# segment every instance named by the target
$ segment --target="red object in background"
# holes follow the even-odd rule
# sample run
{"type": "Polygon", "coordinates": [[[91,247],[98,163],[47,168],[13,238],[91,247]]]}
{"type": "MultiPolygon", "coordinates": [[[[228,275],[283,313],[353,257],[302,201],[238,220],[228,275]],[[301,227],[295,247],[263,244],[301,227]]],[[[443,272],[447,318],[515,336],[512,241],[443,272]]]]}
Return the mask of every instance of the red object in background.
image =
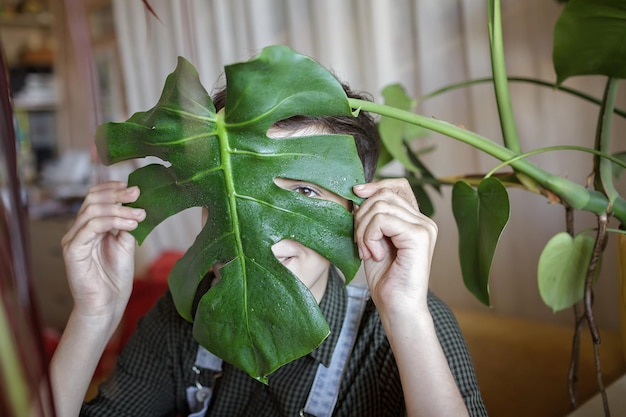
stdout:
{"type": "MultiPolygon", "coordinates": [[[[131,295],[117,334],[108,344],[99,363],[94,375],[94,379],[98,380],[105,376],[113,369],[117,357],[137,326],[138,322],[168,289],[168,276],[175,263],[184,253],[179,251],[165,251],[152,263],[144,275],[135,278],[131,295]]],[[[49,342],[53,348],[55,347],[54,334],[49,342]]]]}
{"type": "Polygon", "coordinates": [[[134,282],[131,296],[121,324],[119,345],[120,349],[124,346],[130,336],[135,329],[138,321],[155,303],[159,297],[165,293],[168,287],[168,276],[176,261],[182,257],[183,252],[177,251],[165,251],[152,263],[143,277],[138,277],[134,282]]]}

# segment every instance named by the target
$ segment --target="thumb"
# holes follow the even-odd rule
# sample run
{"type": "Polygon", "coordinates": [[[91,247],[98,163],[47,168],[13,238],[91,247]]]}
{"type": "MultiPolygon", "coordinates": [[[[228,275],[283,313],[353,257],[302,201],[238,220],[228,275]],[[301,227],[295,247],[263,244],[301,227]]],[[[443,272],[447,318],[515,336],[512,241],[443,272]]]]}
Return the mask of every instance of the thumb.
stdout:
{"type": "Polygon", "coordinates": [[[120,246],[125,250],[130,253],[134,253],[136,241],[135,237],[131,233],[127,231],[119,231],[117,237],[117,241],[120,246]]]}

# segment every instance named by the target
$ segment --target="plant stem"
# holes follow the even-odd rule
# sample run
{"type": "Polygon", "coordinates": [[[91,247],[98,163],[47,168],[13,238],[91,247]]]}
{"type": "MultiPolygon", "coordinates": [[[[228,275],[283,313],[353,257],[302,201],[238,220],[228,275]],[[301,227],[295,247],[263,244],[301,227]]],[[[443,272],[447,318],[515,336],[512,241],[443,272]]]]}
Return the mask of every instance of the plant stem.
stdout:
{"type": "MultiPolygon", "coordinates": [[[[610,151],[610,141],[612,113],[615,105],[615,100],[617,92],[618,80],[613,78],[609,78],[606,85],[602,103],[599,114],[596,132],[596,140],[595,149],[601,152],[610,151]]],[[[613,168],[610,162],[596,155],[594,159],[595,187],[607,196],[611,204],[619,197],[619,193],[615,188],[613,181],[613,168]]]]}
{"type": "Polygon", "coordinates": [[[578,311],[578,306],[576,303],[573,307],[575,322],[574,334],[572,341],[572,347],[568,377],[568,383],[570,402],[572,409],[576,409],[577,405],[578,383],[578,370],[580,351],[580,339],[582,328],[586,318],[585,314],[580,315],[578,311]]]}
{"type": "MultiPolygon", "coordinates": [[[[626,168],[626,163],[618,158],[612,156],[599,150],[580,146],[568,145],[560,145],[556,146],[553,146],[537,149],[518,155],[510,160],[500,163],[485,175],[485,177],[492,176],[495,172],[517,160],[542,153],[554,151],[570,150],[590,153],[594,154],[598,160],[605,159],[621,167],[626,168]]],[[[611,168],[610,163],[608,168],[611,168]]]]}
{"type": "MultiPolygon", "coordinates": [[[[578,377],[578,370],[580,350],[580,337],[583,323],[585,319],[585,314],[579,315],[578,308],[578,304],[574,304],[573,309],[575,326],[572,341],[572,345],[569,370],[568,373],[568,387],[570,402],[572,409],[576,409],[577,405],[578,377]]],[[[572,238],[575,236],[574,223],[574,210],[570,207],[565,207],[566,227],[566,231],[572,238]]]]}
{"type": "MultiPolygon", "coordinates": [[[[554,83],[539,79],[529,77],[515,76],[508,76],[508,82],[518,82],[538,85],[539,86],[546,87],[569,94],[589,102],[600,105],[603,101],[582,91],[560,85],[555,85],[554,83]]],[[[465,81],[449,85],[433,91],[418,98],[418,102],[423,102],[447,92],[466,87],[480,84],[493,83],[493,77],[484,77],[465,81]]],[[[612,112],[626,119],[626,110],[615,107],[612,112]]]]}
{"type": "MultiPolygon", "coordinates": [[[[390,117],[434,131],[467,144],[502,161],[513,159],[517,156],[514,152],[482,136],[444,121],[439,120],[389,106],[364,100],[349,98],[349,103],[352,108],[370,112],[390,117]]],[[[609,208],[609,200],[600,192],[588,189],[565,178],[551,174],[525,159],[513,161],[510,165],[517,171],[523,173],[535,181],[552,194],[559,197],[563,203],[575,209],[589,211],[596,214],[606,213],[609,208]]],[[[620,197],[615,200],[612,208],[614,214],[622,223],[626,223],[626,200],[620,197]]]]}
{"type": "Polygon", "coordinates": [[[488,5],[489,15],[489,28],[490,50],[494,87],[500,122],[504,143],[507,148],[516,153],[521,153],[521,148],[517,132],[508,86],[508,79],[504,55],[500,1],[498,0],[490,0],[488,5]]]}
{"type": "Polygon", "coordinates": [[[592,338],[594,354],[597,384],[602,397],[605,417],[609,417],[610,413],[606,391],[602,379],[601,365],[600,361],[599,346],[601,339],[593,314],[593,284],[598,262],[605,246],[606,237],[606,229],[608,222],[608,214],[603,214],[598,217],[598,229],[595,243],[592,255],[588,269],[585,283],[584,300],[585,314],[592,338]]]}

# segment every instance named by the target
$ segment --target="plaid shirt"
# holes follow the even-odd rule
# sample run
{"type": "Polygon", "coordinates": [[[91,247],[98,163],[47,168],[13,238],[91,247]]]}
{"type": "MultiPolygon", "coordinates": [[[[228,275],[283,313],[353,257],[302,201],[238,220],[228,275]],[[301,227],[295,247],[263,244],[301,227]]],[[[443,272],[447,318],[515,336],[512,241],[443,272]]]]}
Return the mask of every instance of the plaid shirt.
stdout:
{"type": "MultiPolygon", "coordinates": [[[[109,380],[102,385],[96,398],[82,407],[81,416],[183,416],[189,413],[186,398],[186,388],[194,383],[197,377],[192,369],[198,346],[192,335],[192,325],[178,315],[170,294],[166,293],[142,320],[118,359],[115,371],[109,380]]],[[[332,268],[326,292],[320,304],[321,310],[327,319],[331,330],[330,336],[313,352],[284,366],[269,376],[269,384],[265,385],[248,376],[245,372],[224,363],[222,375],[215,380],[209,371],[201,372],[199,381],[204,385],[215,384],[213,399],[206,417],[258,416],[263,417],[297,416],[304,406],[319,363],[329,364],[340,331],[347,302],[342,280],[332,268]]],[[[404,400],[397,367],[377,312],[370,299],[363,317],[358,337],[341,383],[334,416],[368,416],[377,417],[405,415],[404,400]]],[[[485,416],[486,414],[469,354],[455,318],[446,305],[430,292],[428,303],[440,342],[471,416],[485,416]]]]}

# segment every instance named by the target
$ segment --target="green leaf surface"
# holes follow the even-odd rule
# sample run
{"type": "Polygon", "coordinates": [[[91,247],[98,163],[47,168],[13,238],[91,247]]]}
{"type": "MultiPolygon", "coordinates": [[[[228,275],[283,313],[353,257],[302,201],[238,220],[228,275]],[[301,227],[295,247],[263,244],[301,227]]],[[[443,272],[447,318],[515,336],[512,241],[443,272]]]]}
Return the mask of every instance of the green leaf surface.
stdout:
{"type": "Polygon", "coordinates": [[[432,217],[435,213],[435,207],[429,195],[423,186],[418,181],[413,174],[409,173],[406,178],[408,180],[419,206],[419,210],[427,217],[432,217]]]}
{"type": "Polygon", "coordinates": [[[377,166],[376,171],[383,169],[388,163],[392,162],[394,158],[393,157],[389,152],[386,147],[382,146],[381,147],[379,157],[377,162],[377,166]]]}
{"type": "Polygon", "coordinates": [[[553,47],[553,58],[554,66],[557,76],[557,86],[570,77],[580,75],[604,75],[614,78],[626,78],[626,3],[622,0],[568,0],[554,28],[553,47]]]}
{"type": "MultiPolygon", "coordinates": [[[[433,216],[435,208],[424,186],[418,181],[423,178],[440,193],[440,187],[435,177],[419,158],[418,153],[411,149],[410,143],[415,139],[426,136],[428,131],[419,126],[386,116],[382,116],[378,124],[378,128],[383,146],[383,151],[379,161],[387,161],[396,160],[403,166],[407,173],[407,178],[411,182],[411,186],[420,206],[420,210],[427,216],[433,216]]],[[[385,87],[382,91],[385,105],[407,111],[411,111],[417,102],[408,96],[404,87],[399,84],[393,84],[385,87]]]]}
{"type": "Polygon", "coordinates": [[[538,284],[541,297],[545,304],[555,312],[571,307],[583,298],[586,276],[594,245],[594,239],[588,235],[580,234],[573,238],[567,232],[561,232],[551,238],[540,255],[538,266],[538,284]]]}
{"type": "MultiPolygon", "coordinates": [[[[400,120],[385,116],[382,116],[378,124],[379,131],[383,145],[392,157],[402,164],[409,172],[420,173],[420,168],[414,164],[407,154],[406,143],[411,140],[426,135],[426,130],[416,125],[406,123],[400,120]]],[[[386,105],[408,111],[412,110],[415,105],[415,101],[408,96],[402,86],[398,84],[394,84],[385,87],[382,91],[383,98],[386,105]]]]}
{"type": "Polygon", "coordinates": [[[453,186],[452,197],[452,207],[459,234],[459,252],[463,279],[468,290],[480,301],[486,305],[490,305],[488,279],[492,261],[500,236],[509,219],[510,209],[508,195],[505,187],[499,180],[490,177],[482,181],[476,189],[464,181],[459,181],[453,186]]]}
{"type": "Polygon", "coordinates": [[[305,196],[295,191],[280,189],[273,178],[285,178],[313,183],[353,201],[362,202],[352,192],[352,185],[364,182],[363,171],[352,136],[325,135],[271,139],[265,133],[277,121],[297,115],[320,116],[353,116],[344,90],[332,75],[310,58],[296,53],[287,47],[266,47],[255,59],[226,67],[227,92],[225,110],[217,113],[193,66],[181,57],[175,71],[168,77],[159,102],[151,110],[136,113],[125,123],[106,123],[98,128],[96,140],[101,159],[109,164],[132,158],[156,156],[166,163],[147,165],[130,174],[129,184],[141,187],[141,197],[133,206],[146,208],[147,218],[134,233],[140,242],[157,225],[168,217],[190,207],[207,207],[209,217],[194,243],[174,267],[169,278],[169,285],[178,311],[186,319],[194,322],[194,336],[208,350],[262,381],[278,367],[310,352],[328,336],[329,329],[316,301],[307,288],[274,257],[270,246],[284,239],[295,240],[316,251],[336,265],[349,281],[361,265],[353,239],[353,221],[351,213],[337,203],[305,196]],[[220,281],[202,296],[194,317],[193,305],[200,282],[216,263],[221,264],[220,281]]]}

